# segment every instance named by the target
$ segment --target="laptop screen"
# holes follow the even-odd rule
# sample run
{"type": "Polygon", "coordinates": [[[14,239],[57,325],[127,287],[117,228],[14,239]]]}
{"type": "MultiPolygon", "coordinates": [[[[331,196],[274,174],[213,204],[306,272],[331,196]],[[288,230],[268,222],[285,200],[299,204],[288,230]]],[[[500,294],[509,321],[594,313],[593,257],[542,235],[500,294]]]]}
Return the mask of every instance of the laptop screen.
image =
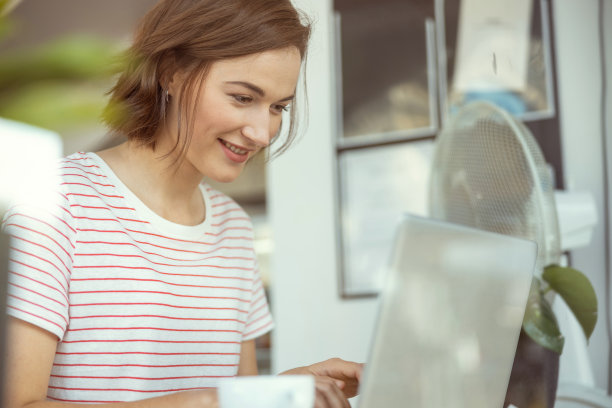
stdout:
{"type": "Polygon", "coordinates": [[[482,407],[502,407],[512,365],[534,269],[537,245],[530,241],[410,215],[406,215],[399,224],[384,289],[381,294],[379,316],[361,389],[360,408],[408,406],[421,408],[482,407]]]}

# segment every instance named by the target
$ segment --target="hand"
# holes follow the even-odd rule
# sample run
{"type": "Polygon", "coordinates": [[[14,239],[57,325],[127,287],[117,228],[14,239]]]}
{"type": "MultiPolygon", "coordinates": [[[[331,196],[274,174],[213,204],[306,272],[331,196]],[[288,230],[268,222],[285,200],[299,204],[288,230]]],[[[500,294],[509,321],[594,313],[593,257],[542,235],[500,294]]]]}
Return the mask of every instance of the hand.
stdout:
{"type": "Polygon", "coordinates": [[[314,408],[351,408],[350,404],[335,380],[329,377],[321,376],[315,376],[315,403],[314,408]]]}
{"type": "Polygon", "coordinates": [[[360,381],[364,365],[360,363],[350,362],[337,358],[333,358],[328,360],[307,366],[301,367],[286,371],[280,374],[293,374],[312,375],[316,377],[322,377],[332,379],[338,388],[342,390],[345,398],[351,398],[357,395],[360,381]]]}

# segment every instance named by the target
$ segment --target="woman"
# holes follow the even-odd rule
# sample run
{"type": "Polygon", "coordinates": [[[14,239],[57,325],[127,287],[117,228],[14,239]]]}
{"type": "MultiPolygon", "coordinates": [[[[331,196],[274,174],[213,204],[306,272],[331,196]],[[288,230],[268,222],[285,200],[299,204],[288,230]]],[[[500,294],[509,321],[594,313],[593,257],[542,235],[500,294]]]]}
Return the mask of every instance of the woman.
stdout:
{"type": "MultiPolygon", "coordinates": [[[[245,212],[229,198],[202,183],[204,176],[224,183],[235,180],[247,161],[271,143],[280,130],[283,114],[295,101],[295,90],[310,31],[288,0],[162,0],[144,17],[131,48],[129,61],[113,90],[105,118],[113,132],[127,137],[127,142],[102,152],[74,154],[62,161],[59,203],[43,210],[34,205],[15,206],[5,215],[4,228],[13,237],[10,277],[6,407],[58,407],[92,403],[134,407],[207,407],[216,405],[215,385],[219,378],[257,374],[254,339],[273,327],[253,251],[251,222],[245,212]]],[[[362,365],[335,359],[290,371],[286,374],[311,374],[316,376],[318,407],[349,407],[346,398],[355,395],[362,365]]],[[[288,137],[283,147],[293,139],[293,108],[288,137]]]]}

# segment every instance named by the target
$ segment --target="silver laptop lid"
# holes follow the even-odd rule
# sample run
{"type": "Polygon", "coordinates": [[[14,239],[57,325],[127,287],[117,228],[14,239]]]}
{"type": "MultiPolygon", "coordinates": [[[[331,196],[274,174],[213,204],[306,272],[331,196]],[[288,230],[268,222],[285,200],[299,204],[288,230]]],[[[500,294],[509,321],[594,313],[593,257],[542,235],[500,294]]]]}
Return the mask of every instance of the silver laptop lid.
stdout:
{"type": "Polygon", "coordinates": [[[483,408],[502,407],[535,265],[537,245],[533,242],[406,214],[398,227],[389,270],[381,297],[377,326],[364,376],[359,404],[360,408],[397,407],[430,408],[483,408]]]}

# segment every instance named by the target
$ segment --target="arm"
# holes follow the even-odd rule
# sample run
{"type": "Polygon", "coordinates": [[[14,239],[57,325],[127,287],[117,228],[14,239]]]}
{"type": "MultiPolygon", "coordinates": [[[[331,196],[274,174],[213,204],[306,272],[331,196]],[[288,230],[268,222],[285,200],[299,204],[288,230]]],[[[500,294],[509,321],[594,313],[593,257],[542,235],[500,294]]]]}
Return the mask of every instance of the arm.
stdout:
{"type": "MultiPolygon", "coordinates": [[[[350,407],[348,402],[340,387],[344,387],[345,391],[351,388],[352,384],[350,380],[356,374],[353,372],[343,374],[342,369],[348,372],[349,368],[361,372],[361,366],[354,363],[345,362],[339,359],[332,359],[327,362],[319,363],[312,366],[297,368],[281,374],[292,374],[313,375],[315,378],[316,397],[315,408],[346,408],[350,407]],[[332,375],[336,375],[338,379],[333,378],[332,375]],[[335,368],[339,372],[334,372],[335,368]],[[348,388],[344,384],[349,384],[348,388]]],[[[239,376],[252,375],[257,375],[257,368],[255,340],[249,340],[242,343],[241,353],[238,374],[239,376]]],[[[348,392],[355,392],[352,396],[356,395],[356,384],[354,390],[348,392]]]]}
{"type": "Polygon", "coordinates": [[[258,370],[256,358],[256,354],[255,339],[242,342],[238,372],[238,376],[258,375],[258,370]]]}
{"type": "MultiPolygon", "coordinates": [[[[4,391],[5,399],[2,406],[6,408],[65,408],[91,407],[91,405],[75,404],[56,402],[46,400],[47,388],[50,376],[57,344],[57,337],[42,329],[18,319],[10,317],[7,320],[7,336],[6,343],[7,349],[5,361],[5,378],[4,391]]],[[[120,408],[137,408],[141,407],[154,408],[170,407],[192,408],[214,408],[218,407],[216,392],[211,390],[202,390],[177,393],[135,402],[98,405],[99,407],[120,408]]]]}
{"type": "Polygon", "coordinates": [[[351,398],[357,395],[360,381],[364,365],[360,363],[350,362],[337,358],[333,358],[328,360],[307,366],[297,368],[286,371],[280,374],[292,374],[313,375],[316,377],[330,378],[343,391],[345,398],[351,398]]]}

